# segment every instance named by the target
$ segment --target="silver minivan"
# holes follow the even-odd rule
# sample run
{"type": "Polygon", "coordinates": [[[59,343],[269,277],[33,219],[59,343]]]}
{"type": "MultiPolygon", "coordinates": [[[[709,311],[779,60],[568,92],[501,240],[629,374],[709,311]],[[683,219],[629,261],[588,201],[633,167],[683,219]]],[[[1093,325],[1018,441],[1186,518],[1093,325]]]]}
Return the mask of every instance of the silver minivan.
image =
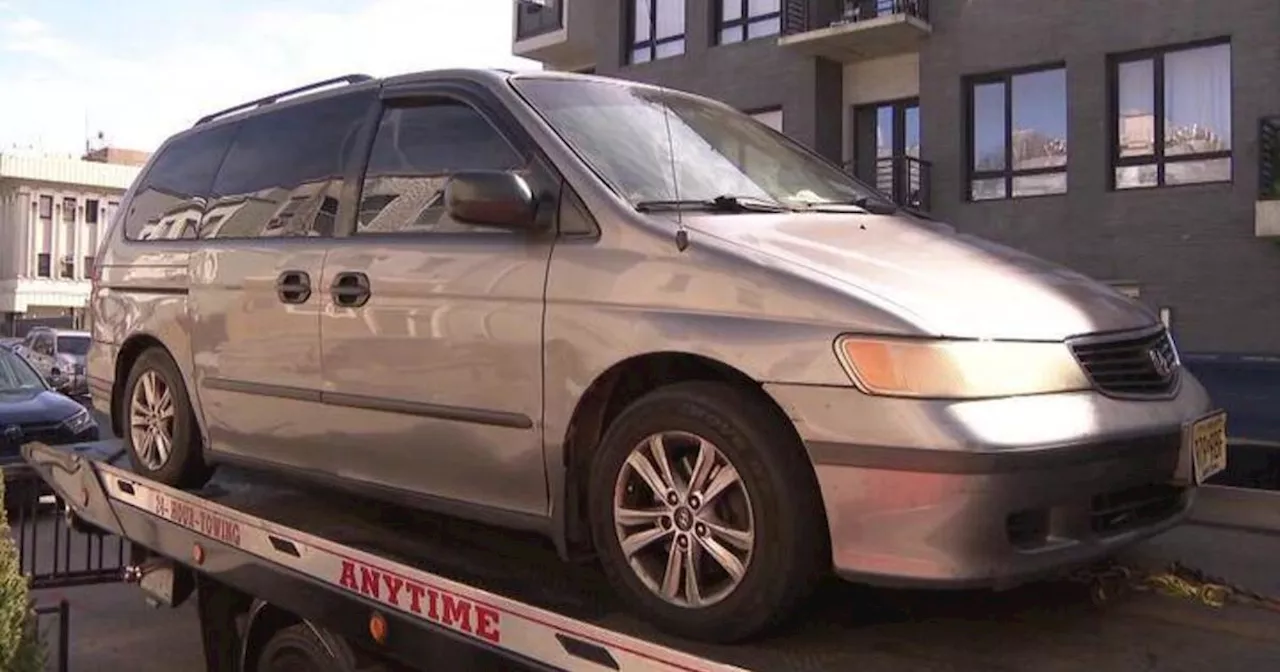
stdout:
{"type": "Polygon", "coordinates": [[[627,603],[661,627],[684,636],[729,642],[758,633],[787,615],[826,573],[878,585],[1001,588],[1089,563],[1180,522],[1199,484],[1225,466],[1225,417],[1181,364],[1175,343],[1153,312],[1099,282],[910,212],[789,138],[716,101],[662,88],[581,74],[450,70],[379,79],[349,76],[210,115],[164,143],[129,191],[98,256],[88,371],[95,404],[110,415],[139,473],[179,487],[199,487],[218,463],[281,472],[393,502],[549,536],[567,560],[595,559],[627,603]]]}

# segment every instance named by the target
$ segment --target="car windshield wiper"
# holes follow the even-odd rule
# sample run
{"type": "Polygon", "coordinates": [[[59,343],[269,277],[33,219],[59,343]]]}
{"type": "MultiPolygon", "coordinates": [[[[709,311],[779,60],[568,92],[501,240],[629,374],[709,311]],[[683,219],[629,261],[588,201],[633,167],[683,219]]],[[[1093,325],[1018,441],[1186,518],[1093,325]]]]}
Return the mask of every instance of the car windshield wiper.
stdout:
{"type": "Polygon", "coordinates": [[[806,210],[840,209],[851,207],[857,208],[868,213],[885,215],[892,214],[898,210],[897,206],[879,199],[872,200],[871,196],[862,196],[846,200],[814,202],[807,204],[806,210]]]}
{"type": "Polygon", "coordinates": [[[700,210],[716,212],[785,212],[793,210],[779,202],[747,196],[720,195],[710,199],[650,200],[640,201],[635,204],[636,209],[642,212],[670,211],[679,209],[700,210]]]}

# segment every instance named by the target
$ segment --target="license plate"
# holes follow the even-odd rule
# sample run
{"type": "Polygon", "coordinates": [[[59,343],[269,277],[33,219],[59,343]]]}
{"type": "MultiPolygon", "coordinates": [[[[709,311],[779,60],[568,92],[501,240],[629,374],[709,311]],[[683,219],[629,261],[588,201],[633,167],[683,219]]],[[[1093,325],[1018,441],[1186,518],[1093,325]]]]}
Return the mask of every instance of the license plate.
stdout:
{"type": "Polygon", "coordinates": [[[1226,416],[1225,412],[1217,412],[1198,419],[1187,426],[1183,437],[1183,464],[1188,466],[1196,485],[1200,485],[1227,467],[1227,445],[1226,416]]]}

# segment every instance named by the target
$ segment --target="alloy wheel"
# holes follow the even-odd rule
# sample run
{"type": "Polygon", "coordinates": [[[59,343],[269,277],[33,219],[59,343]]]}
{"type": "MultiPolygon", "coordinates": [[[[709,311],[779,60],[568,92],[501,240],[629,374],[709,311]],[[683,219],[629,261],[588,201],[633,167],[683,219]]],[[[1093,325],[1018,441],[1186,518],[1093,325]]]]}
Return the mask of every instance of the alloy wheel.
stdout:
{"type": "Polygon", "coordinates": [[[621,549],[636,577],[657,596],[671,604],[689,608],[707,607],[724,599],[741,583],[749,569],[755,544],[754,516],[750,496],[736,468],[712,442],[691,433],[671,431],[653,434],[632,449],[617,478],[614,489],[613,508],[615,528],[621,549]]]}
{"type": "Polygon", "coordinates": [[[175,414],[175,403],[170,388],[156,370],[148,370],[140,375],[134,387],[130,405],[130,428],[132,445],[138,457],[147,468],[154,471],[162,468],[168,461],[172,451],[175,414]]]}

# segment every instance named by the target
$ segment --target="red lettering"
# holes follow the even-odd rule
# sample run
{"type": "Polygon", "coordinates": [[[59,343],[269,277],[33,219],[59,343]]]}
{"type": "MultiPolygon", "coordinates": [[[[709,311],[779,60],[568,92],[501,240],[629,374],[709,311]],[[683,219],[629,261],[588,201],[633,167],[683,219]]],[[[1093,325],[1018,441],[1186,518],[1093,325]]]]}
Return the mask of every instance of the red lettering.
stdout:
{"type": "Polygon", "coordinates": [[[422,614],[421,598],[427,590],[422,586],[413,582],[406,582],[406,589],[410,594],[410,610],[417,614],[422,614]]]}
{"type": "Polygon", "coordinates": [[[428,618],[435,621],[440,621],[438,607],[439,594],[436,590],[428,588],[427,590],[428,602],[428,618]]]}
{"type": "Polygon", "coordinates": [[[380,573],[372,568],[365,566],[361,566],[361,581],[360,592],[380,600],[380,573]]]}
{"type": "Polygon", "coordinates": [[[476,622],[476,635],[493,643],[499,643],[501,638],[499,627],[499,623],[500,615],[497,611],[481,605],[474,605],[475,618],[476,622]]]}
{"type": "Polygon", "coordinates": [[[352,591],[359,591],[359,587],[356,580],[354,563],[348,560],[343,560],[340,581],[340,585],[352,591]]]}
{"type": "Polygon", "coordinates": [[[400,591],[404,584],[403,579],[387,574],[383,574],[383,579],[388,591],[388,601],[393,605],[399,606],[398,598],[400,591]]]}
{"type": "Polygon", "coordinates": [[[451,626],[455,625],[465,632],[472,633],[472,628],[470,616],[471,604],[448,593],[443,593],[443,624],[451,626]]]}

